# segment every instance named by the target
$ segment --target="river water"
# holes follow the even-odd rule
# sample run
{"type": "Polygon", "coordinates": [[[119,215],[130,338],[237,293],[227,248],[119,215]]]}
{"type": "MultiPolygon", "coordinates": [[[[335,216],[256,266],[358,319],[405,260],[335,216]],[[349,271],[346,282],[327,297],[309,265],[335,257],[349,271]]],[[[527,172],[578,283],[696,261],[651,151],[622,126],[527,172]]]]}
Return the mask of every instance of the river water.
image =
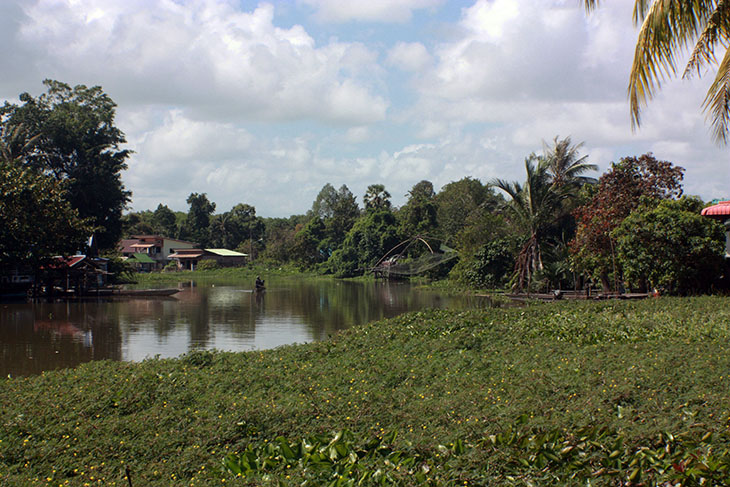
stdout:
{"type": "Polygon", "coordinates": [[[0,302],[0,375],[20,376],[37,374],[45,370],[70,367],[93,360],[139,361],[149,357],[175,357],[192,350],[214,349],[232,351],[267,349],[287,344],[322,340],[342,329],[414,310],[429,308],[471,308],[489,306],[487,298],[441,295],[435,292],[416,289],[407,284],[387,282],[359,282],[289,278],[267,280],[267,290],[262,293],[251,292],[251,282],[182,282],[177,285],[183,290],[169,298],[63,301],[47,303],[0,302]]]}

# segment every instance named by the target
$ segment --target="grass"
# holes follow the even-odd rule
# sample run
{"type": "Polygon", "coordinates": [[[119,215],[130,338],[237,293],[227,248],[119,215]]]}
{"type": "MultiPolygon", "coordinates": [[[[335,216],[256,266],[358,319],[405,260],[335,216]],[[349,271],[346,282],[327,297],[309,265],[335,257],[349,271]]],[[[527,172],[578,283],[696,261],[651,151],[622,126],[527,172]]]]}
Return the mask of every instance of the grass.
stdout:
{"type": "Polygon", "coordinates": [[[290,266],[257,264],[246,267],[230,267],[204,270],[169,272],[134,273],[135,287],[143,287],[147,286],[174,283],[181,281],[196,280],[200,281],[213,280],[218,281],[228,279],[234,280],[247,279],[252,281],[259,275],[265,279],[272,277],[303,278],[309,279],[319,277],[317,274],[304,272],[294,267],[290,266]]]}
{"type": "Polygon", "coordinates": [[[681,299],[664,298],[637,302],[571,302],[467,312],[441,311],[417,312],[351,329],[327,341],[248,353],[193,352],[177,360],[148,360],[142,363],[96,362],[35,377],[3,380],[0,384],[0,485],[127,485],[126,467],[135,486],[202,485],[364,485],[623,485],[653,485],[663,482],[716,485],[729,483],[730,299],[715,297],[681,299]]]}

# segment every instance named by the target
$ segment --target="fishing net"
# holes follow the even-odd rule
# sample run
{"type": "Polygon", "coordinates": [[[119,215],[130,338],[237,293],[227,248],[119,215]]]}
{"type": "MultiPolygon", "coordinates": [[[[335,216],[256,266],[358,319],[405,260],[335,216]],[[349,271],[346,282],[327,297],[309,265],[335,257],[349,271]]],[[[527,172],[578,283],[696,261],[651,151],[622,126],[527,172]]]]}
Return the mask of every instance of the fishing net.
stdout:
{"type": "Polygon", "coordinates": [[[412,276],[424,273],[453,259],[458,257],[458,253],[454,250],[442,245],[441,252],[427,252],[416,258],[410,258],[392,257],[381,262],[373,271],[377,274],[384,277],[405,277],[412,276]]]}

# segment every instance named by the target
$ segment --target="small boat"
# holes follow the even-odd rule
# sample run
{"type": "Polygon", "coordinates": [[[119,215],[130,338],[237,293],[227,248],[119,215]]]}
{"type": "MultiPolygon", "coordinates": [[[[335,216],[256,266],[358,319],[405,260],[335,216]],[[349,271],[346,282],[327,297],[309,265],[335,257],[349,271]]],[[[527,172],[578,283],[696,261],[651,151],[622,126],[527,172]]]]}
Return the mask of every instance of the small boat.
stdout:
{"type": "Polygon", "coordinates": [[[177,288],[143,289],[104,288],[102,288],[95,290],[89,290],[81,294],[77,294],[73,292],[69,292],[64,296],[55,295],[55,297],[77,298],[82,297],[137,297],[168,297],[181,291],[177,288]]]}

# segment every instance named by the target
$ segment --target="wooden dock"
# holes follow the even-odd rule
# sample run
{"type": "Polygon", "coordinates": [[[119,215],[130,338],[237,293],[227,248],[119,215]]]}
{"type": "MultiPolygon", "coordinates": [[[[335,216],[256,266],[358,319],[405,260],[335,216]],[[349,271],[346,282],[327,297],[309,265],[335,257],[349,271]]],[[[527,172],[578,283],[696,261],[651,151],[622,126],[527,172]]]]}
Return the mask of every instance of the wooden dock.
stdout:
{"type": "Polygon", "coordinates": [[[609,293],[584,291],[562,290],[557,290],[550,293],[505,293],[504,296],[516,301],[528,301],[532,300],[547,301],[572,300],[599,300],[616,299],[629,300],[644,299],[649,297],[650,293],[609,293]]]}

